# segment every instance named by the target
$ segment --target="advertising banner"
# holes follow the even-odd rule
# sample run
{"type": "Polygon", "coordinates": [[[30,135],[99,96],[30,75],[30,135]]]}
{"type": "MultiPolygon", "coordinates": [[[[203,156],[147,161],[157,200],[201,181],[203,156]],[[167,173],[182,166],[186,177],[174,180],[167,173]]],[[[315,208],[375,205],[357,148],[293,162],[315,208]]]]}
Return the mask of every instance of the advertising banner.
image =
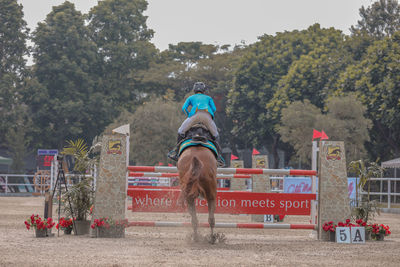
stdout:
{"type": "MultiPolygon", "coordinates": [[[[241,191],[237,192],[232,191],[228,192],[218,192],[216,202],[216,213],[239,214],[270,214],[293,215],[310,215],[311,200],[316,200],[316,194],[310,194],[260,193],[241,191]]],[[[187,209],[181,206],[178,201],[180,190],[147,190],[128,188],[128,195],[132,197],[132,212],[183,212],[187,209]]],[[[204,199],[196,199],[196,211],[202,213],[208,213],[207,201],[204,199]]]]}

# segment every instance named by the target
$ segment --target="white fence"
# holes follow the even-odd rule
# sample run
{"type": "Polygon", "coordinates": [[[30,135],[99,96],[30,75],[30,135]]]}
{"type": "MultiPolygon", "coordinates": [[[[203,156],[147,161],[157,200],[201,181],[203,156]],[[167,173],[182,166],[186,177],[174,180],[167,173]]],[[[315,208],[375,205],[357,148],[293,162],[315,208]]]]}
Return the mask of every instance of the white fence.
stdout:
{"type": "Polygon", "coordinates": [[[8,194],[17,193],[31,193],[36,192],[35,185],[34,187],[33,181],[34,175],[20,174],[0,174],[0,193],[8,194]],[[25,181],[23,183],[19,182],[16,182],[16,180],[21,180],[25,181]]]}
{"type": "MultiPolygon", "coordinates": [[[[379,196],[379,202],[383,203],[383,198],[381,197],[386,196],[387,198],[387,208],[390,209],[391,207],[392,200],[391,199],[393,195],[393,203],[396,203],[396,196],[400,196],[400,193],[396,193],[397,184],[398,180],[400,183],[400,178],[371,178],[371,181],[380,181],[380,192],[369,192],[370,196],[379,196]],[[386,182],[387,184],[387,190],[385,193],[383,190],[384,184],[382,183],[386,182]],[[393,181],[394,186],[392,191],[392,183],[393,181]]],[[[364,191],[360,194],[366,195],[369,193],[364,191]]]]}

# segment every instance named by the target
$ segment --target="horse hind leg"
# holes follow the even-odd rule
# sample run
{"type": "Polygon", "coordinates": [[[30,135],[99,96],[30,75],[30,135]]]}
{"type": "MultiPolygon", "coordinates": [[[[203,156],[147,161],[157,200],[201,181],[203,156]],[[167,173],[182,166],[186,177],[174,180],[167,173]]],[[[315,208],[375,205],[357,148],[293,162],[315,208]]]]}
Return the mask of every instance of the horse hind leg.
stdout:
{"type": "Polygon", "coordinates": [[[191,216],[192,217],[191,222],[193,230],[193,238],[196,243],[199,239],[198,232],[198,222],[195,205],[195,201],[194,199],[190,199],[189,201],[188,199],[188,209],[191,216]]]}
{"type": "Polygon", "coordinates": [[[208,202],[208,209],[209,215],[208,220],[211,232],[210,237],[210,243],[214,244],[216,240],[216,236],[214,235],[215,219],[214,215],[215,211],[215,199],[209,199],[208,202]]]}

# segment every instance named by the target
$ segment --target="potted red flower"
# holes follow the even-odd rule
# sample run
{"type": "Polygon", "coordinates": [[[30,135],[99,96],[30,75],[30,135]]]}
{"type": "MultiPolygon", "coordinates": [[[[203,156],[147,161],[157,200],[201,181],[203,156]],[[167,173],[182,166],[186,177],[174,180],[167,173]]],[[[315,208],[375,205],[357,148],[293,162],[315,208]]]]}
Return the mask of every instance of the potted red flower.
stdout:
{"type": "Polygon", "coordinates": [[[382,241],[383,241],[385,236],[387,236],[391,234],[391,232],[388,225],[380,224],[379,224],[376,223],[371,225],[372,229],[372,231],[371,235],[373,240],[382,241]]]}
{"type": "Polygon", "coordinates": [[[322,227],[324,231],[329,233],[329,241],[330,241],[334,242],[335,240],[335,234],[337,225],[333,223],[335,222],[332,221],[328,221],[330,222],[325,222],[322,227]]]}
{"type": "Polygon", "coordinates": [[[104,217],[106,218],[95,219],[93,224],[91,226],[92,229],[96,229],[96,233],[97,237],[112,237],[117,238],[124,237],[125,233],[125,229],[128,225],[128,221],[126,220],[113,220],[112,218],[104,217]]]}
{"type": "Polygon", "coordinates": [[[51,229],[55,224],[52,219],[52,218],[43,219],[38,215],[36,215],[32,214],[30,218],[29,218],[24,222],[27,229],[28,229],[29,231],[32,226],[35,230],[35,236],[38,237],[46,237],[48,229],[51,229]]]}
{"type": "Polygon", "coordinates": [[[73,228],[73,223],[72,218],[67,218],[61,217],[58,224],[56,225],[56,229],[60,229],[64,231],[64,234],[68,234],[67,235],[71,234],[71,232],[73,228]]]}

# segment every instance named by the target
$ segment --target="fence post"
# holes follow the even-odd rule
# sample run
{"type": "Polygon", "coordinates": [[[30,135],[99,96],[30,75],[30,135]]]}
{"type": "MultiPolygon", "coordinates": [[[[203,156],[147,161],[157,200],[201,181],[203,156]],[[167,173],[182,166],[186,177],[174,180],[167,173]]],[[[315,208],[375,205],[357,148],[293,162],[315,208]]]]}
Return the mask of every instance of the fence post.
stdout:
{"type": "Polygon", "coordinates": [[[391,207],[391,181],[392,180],[388,179],[388,209],[392,208],[391,207]]]}
{"type": "MultiPolygon", "coordinates": [[[[312,170],[317,170],[318,160],[318,154],[319,150],[317,141],[313,141],[312,144],[312,170]]],[[[317,201],[313,200],[311,202],[311,223],[313,224],[317,224],[317,201]]],[[[312,194],[316,194],[316,176],[312,176],[311,178],[312,186],[312,194]]]]}
{"type": "Polygon", "coordinates": [[[6,174],[5,183],[5,194],[9,193],[8,192],[8,177],[6,174]]]}

